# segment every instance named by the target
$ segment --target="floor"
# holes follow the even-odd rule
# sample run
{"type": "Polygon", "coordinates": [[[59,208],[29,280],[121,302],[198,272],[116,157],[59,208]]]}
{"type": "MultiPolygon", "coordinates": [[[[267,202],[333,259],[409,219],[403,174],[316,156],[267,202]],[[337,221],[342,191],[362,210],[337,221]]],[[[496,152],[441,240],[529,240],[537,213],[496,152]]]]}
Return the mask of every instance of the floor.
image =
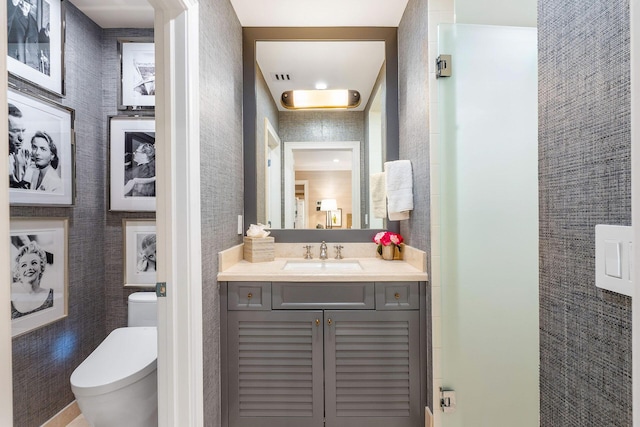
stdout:
{"type": "Polygon", "coordinates": [[[79,416],[66,426],[67,427],[90,427],[90,426],[87,421],[86,421],[82,415],[79,415],[79,416]]]}

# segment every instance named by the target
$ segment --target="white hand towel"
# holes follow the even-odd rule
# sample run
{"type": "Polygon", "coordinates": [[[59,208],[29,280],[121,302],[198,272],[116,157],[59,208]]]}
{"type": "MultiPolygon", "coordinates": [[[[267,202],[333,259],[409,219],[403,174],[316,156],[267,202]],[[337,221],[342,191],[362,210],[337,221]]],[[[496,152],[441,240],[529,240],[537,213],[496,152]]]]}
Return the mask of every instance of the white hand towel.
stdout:
{"type": "Polygon", "coordinates": [[[409,219],[409,213],[413,208],[412,170],[411,162],[408,160],[399,160],[397,161],[385,162],[384,167],[386,175],[386,189],[388,205],[388,212],[389,220],[404,220],[409,219]]]}
{"type": "Polygon", "coordinates": [[[378,172],[380,173],[375,173],[370,176],[370,192],[374,218],[385,218],[387,213],[386,208],[386,193],[385,172],[378,172]]]}

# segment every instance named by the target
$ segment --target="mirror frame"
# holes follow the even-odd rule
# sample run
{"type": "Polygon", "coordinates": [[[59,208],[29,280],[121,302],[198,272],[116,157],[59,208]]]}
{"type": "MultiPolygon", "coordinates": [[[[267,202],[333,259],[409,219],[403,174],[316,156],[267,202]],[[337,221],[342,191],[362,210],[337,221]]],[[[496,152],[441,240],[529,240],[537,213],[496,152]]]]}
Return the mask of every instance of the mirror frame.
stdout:
{"type": "MultiPolygon", "coordinates": [[[[257,148],[256,129],[257,112],[256,97],[256,42],[263,41],[307,40],[312,41],[385,41],[386,93],[386,149],[384,161],[399,160],[398,72],[397,27],[243,27],[243,130],[244,174],[244,221],[246,226],[257,223],[257,176],[256,153],[257,148]]],[[[277,242],[315,242],[324,241],[337,243],[350,242],[371,242],[374,236],[381,229],[342,229],[338,230],[316,229],[272,229],[271,234],[277,242]]],[[[399,222],[387,220],[387,230],[399,232],[399,222]]]]}

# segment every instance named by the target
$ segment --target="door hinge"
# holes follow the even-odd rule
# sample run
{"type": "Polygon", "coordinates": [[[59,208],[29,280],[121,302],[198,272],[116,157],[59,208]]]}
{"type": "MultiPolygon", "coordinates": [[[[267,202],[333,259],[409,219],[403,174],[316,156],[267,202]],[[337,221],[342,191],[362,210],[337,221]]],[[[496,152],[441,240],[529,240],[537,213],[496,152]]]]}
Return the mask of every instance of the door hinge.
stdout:
{"type": "Polygon", "coordinates": [[[454,412],[456,407],[456,396],[454,390],[446,390],[441,387],[440,390],[440,406],[443,412],[448,413],[454,412]]]}
{"type": "Polygon", "coordinates": [[[157,282],[156,285],[156,296],[159,297],[166,297],[166,282],[157,282]]]}
{"type": "Polygon", "coordinates": [[[439,55],[436,59],[436,78],[447,77],[451,77],[452,67],[452,55],[439,55]]]}

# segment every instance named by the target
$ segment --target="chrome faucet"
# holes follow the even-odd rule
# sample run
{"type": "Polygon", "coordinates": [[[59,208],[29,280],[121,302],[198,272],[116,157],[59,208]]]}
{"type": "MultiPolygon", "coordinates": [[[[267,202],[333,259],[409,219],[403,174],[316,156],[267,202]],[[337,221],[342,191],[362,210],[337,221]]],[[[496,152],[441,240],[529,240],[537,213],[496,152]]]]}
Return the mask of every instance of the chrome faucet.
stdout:
{"type": "Polygon", "coordinates": [[[328,258],[327,251],[327,246],[325,241],[322,241],[321,245],[320,246],[320,253],[319,258],[323,260],[325,260],[328,258]]]}
{"type": "Polygon", "coordinates": [[[306,245],[302,247],[305,249],[304,259],[312,259],[312,255],[311,252],[312,246],[310,245],[306,245]]]}

